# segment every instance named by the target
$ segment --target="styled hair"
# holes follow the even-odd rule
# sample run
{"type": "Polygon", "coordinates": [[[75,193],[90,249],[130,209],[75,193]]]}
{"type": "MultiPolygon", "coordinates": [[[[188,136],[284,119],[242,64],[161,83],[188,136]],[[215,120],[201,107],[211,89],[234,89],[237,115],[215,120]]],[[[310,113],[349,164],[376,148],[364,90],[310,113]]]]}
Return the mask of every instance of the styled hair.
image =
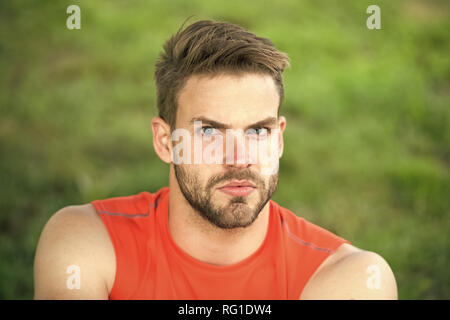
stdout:
{"type": "Polygon", "coordinates": [[[289,59],[286,53],[278,51],[270,40],[257,36],[240,26],[228,23],[205,20],[193,23],[182,31],[183,27],[164,44],[163,51],[160,55],[155,67],[155,76],[157,99],[157,105],[160,117],[164,120],[174,129],[176,120],[178,94],[190,76],[200,74],[206,74],[213,75],[223,73],[240,74],[246,72],[268,74],[273,78],[279,93],[280,99],[279,106],[280,108],[284,95],[282,79],[282,71],[289,66],[289,59]]]}

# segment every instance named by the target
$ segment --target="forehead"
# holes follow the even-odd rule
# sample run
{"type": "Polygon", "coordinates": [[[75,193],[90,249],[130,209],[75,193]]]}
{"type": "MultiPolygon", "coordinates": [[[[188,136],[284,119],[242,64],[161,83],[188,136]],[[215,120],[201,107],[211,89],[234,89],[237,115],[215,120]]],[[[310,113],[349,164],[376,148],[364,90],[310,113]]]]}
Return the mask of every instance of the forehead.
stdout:
{"type": "Polygon", "coordinates": [[[195,75],[190,77],[180,92],[178,98],[177,125],[186,125],[192,118],[199,117],[205,117],[222,123],[226,123],[236,127],[244,126],[250,123],[254,123],[268,117],[277,117],[279,102],[279,94],[273,78],[267,75],[248,73],[238,75],[232,74],[221,74],[212,76],[204,75],[195,75]]]}

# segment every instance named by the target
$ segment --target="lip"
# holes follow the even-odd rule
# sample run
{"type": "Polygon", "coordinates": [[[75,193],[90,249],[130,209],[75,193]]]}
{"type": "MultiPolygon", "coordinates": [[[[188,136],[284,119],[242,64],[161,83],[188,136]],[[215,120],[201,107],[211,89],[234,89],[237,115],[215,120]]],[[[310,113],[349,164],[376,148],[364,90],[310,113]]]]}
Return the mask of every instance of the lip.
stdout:
{"type": "Polygon", "coordinates": [[[247,180],[234,180],[229,183],[219,188],[232,187],[250,187],[255,188],[255,185],[247,180]]]}
{"type": "Polygon", "coordinates": [[[219,190],[231,196],[235,196],[244,197],[250,195],[255,189],[255,185],[250,182],[246,180],[235,180],[219,188],[219,190]]]}

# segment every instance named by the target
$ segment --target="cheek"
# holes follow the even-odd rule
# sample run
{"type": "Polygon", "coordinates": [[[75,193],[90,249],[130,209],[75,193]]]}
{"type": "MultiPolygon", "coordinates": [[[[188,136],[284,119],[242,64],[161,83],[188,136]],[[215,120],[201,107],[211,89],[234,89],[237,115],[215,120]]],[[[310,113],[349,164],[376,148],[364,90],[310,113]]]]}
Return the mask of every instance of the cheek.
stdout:
{"type": "Polygon", "coordinates": [[[202,175],[201,170],[198,165],[193,164],[189,164],[184,166],[184,169],[188,176],[193,180],[197,181],[201,181],[202,179],[202,175]]]}
{"type": "Polygon", "coordinates": [[[212,167],[214,167],[213,165],[198,164],[194,164],[186,166],[189,173],[189,175],[195,183],[198,189],[204,189],[207,187],[208,183],[210,180],[215,174],[215,172],[212,167]]]}
{"type": "Polygon", "coordinates": [[[265,181],[269,181],[270,177],[278,173],[280,154],[280,143],[278,134],[274,134],[269,136],[268,138],[260,143],[258,151],[258,157],[259,171],[263,176],[265,181]]]}
{"type": "Polygon", "coordinates": [[[183,164],[185,165],[178,165],[176,171],[178,175],[179,182],[183,183],[186,187],[193,191],[193,189],[198,189],[200,184],[201,184],[201,178],[198,173],[196,169],[196,166],[192,165],[187,165],[183,164]]]}

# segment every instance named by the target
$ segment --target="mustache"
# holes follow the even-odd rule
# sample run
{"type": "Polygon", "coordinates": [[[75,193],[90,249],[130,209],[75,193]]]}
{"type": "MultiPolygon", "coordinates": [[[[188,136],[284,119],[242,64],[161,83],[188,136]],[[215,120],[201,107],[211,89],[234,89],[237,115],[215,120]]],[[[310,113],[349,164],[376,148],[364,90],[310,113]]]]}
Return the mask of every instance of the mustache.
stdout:
{"type": "Polygon", "coordinates": [[[264,186],[263,180],[256,174],[249,169],[240,169],[236,170],[230,170],[224,173],[225,174],[216,175],[210,178],[207,184],[207,189],[211,189],[214,185],[231,180],[247,180],[253,183],[258,186],[264,186]]]}

